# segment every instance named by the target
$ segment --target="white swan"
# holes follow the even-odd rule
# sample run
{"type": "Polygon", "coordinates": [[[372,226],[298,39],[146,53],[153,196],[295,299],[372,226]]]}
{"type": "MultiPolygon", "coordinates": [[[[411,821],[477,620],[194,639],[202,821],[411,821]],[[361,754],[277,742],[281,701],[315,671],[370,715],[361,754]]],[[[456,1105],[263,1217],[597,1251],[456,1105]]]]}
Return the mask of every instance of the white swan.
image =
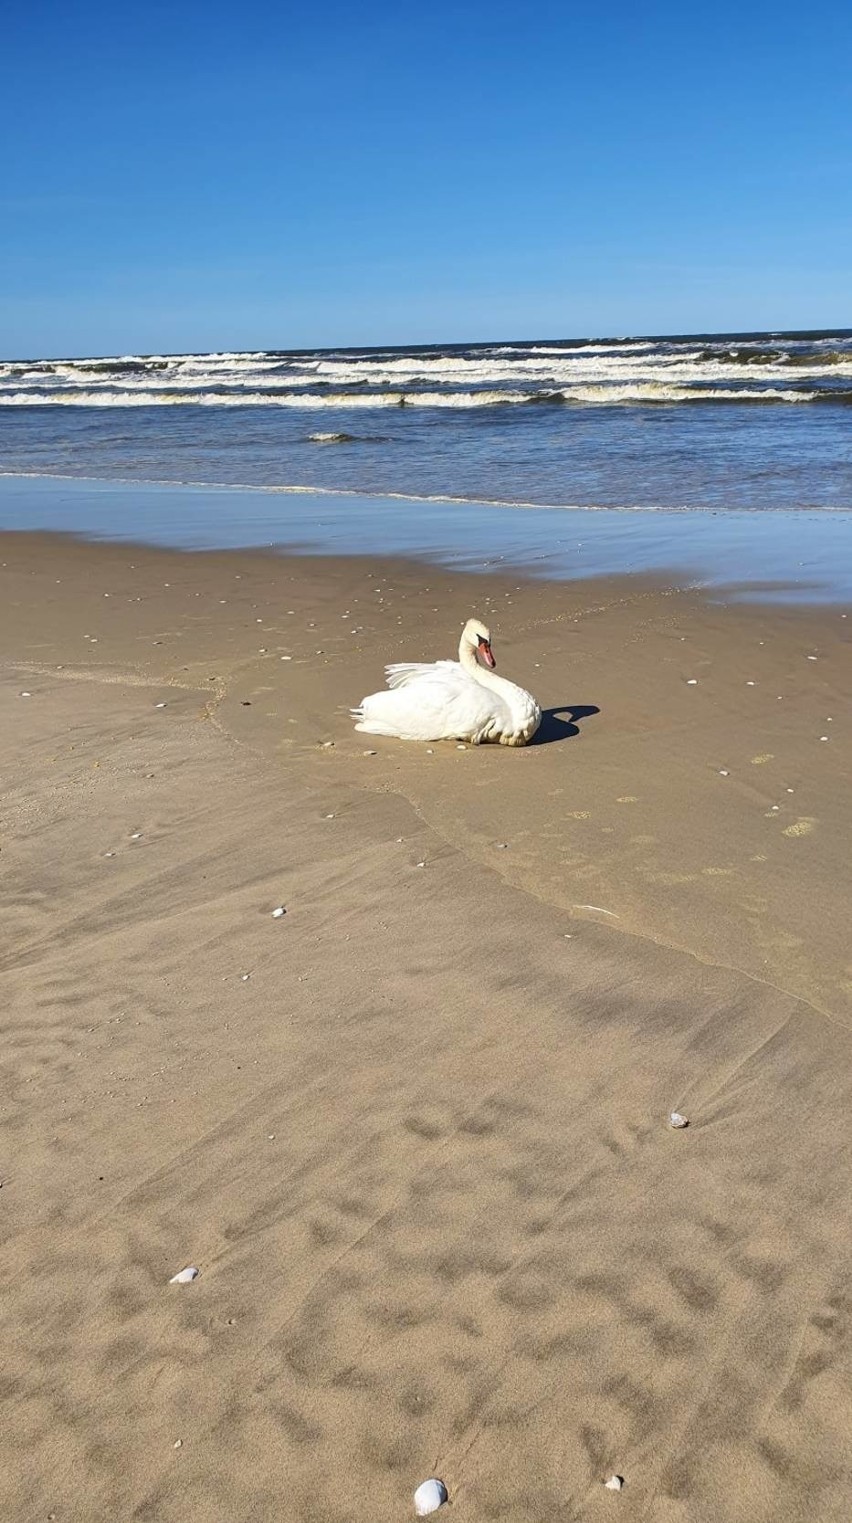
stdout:
{"type": "Polygon", "coordinates": [[[388,689],[365,697],[358,707],[351,710],[358,731],[410,740],[431,741],[446,739],[466,740],[474,744],[490,742],[513,746],[527,745],[541,723],[541,710],[532,695],[515,684],[494,674],[495,663],[488,628],[473,618],[465,626],[459,644],[459,662],[444,660],[433,663],[400,663],[385,667],[388,689]]]}

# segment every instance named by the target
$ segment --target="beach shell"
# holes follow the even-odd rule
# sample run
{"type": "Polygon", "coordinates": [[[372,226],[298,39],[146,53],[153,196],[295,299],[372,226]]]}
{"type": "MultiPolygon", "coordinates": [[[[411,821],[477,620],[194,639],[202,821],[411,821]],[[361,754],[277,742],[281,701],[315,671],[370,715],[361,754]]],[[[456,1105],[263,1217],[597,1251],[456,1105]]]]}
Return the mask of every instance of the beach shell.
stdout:
{"type": "Polygon", "coordinates": [[[623,1489],[624,1483],[623,1477],[613,1474],[604,1484],[606,1489],[613,1491],[619,1491],[623,1489]]]}
{"type": "Polygon", "coordinates": [[[277,906],[272,912],[272,918],[280,918],[284,916],[286,912],[283,906],[277,906]]]}
{"type": "Polygon", "coordinates": [[[685,1129],[689,1124],[688,1118],[675,1110],[670,1114],[669,1121],[670,1126],[674,1129],[685,1129]]]}
{"type": "Polygon", "coordinates": [[[414,1494],[415,1511],[418,1516],[422,1516],[432,1513],[442,1506],[449,1499],[446,1487],[440,1479],[430,1478],[419,1485],[414,1494]]]}
{"type": "Polygon", "coordinates": [[[697,685],[698,679],[687,679],[687,685],[697,685]]]}
{"type": "Polygon", "coordinates": [[[199,1271],[197,1267],[193,1266],[187,1266],[171,1278],[169,1284],[185,1284],[194,1281],[199,1275],[199,1271]]]}

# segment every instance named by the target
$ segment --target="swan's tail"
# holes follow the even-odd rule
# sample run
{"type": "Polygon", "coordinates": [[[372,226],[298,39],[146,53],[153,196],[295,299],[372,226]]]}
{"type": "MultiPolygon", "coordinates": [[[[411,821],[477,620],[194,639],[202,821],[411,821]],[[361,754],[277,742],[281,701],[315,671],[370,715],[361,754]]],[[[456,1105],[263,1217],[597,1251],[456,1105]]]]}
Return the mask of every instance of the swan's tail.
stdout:
{"type": "MultiPolygon", "coordinates": [[[[350,709],[351,716],[356,721],[355,729],[361,732],[398,738],[400,734],[398,725],[389,720],[383,718],[373,710],[371,699],[366,699],[357,707],[350,709]]],[[[373,695],[380,698],[388,695],[373,695]]]]}
{"type": "Polygon", "coordinates": [[[350,711],[356,721],[355,730],[370,734],[395,737],[399,738],[399,731],[397,727],[378,719],[365,716],[362,710],[354,709],[350,711]]]}

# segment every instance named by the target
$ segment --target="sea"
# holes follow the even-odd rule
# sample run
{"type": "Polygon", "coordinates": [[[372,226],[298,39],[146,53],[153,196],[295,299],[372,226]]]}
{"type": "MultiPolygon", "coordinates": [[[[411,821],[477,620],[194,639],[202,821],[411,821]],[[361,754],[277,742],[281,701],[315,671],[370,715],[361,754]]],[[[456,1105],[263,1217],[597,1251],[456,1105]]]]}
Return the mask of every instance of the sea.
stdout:
{"type": "MultiPolygon", "coordinates": [[[[847,521],[852,511],[852,329],[834,331],[545,340],[404,347],[10,360],[0,364],[0,475],[12,480],[155,484],[273,494],[278,501],[240,511],[225,532],[223,498],[184,496],[187,543],[286,542],[339,549],[349,524],[352,549],[363,549],[366,519],[382,524],[368,544],[404,552],[451,544],[481,550],[486,508],[500,543],[485,535],[497,556],[529,539],[527,556],[545,557],[557,520],[509,517],[504,510],[557,509],[573,514],[607,510],[619,519],[590,533],[612,540],[625,514],[642,514],[645,530],[624,531],[624,538],[661,537],[647,515],[665,513],[686,517],[699,544],[699,518],[774,522],[745,533],[767,548],[766,576],[787,576],[793,567],[771,549],[792,542],[800,566],[802,545],[821,543],[822,560],[836,557],[837,535],[811,527],[833,514],[847,521]],[[326,507],[337,527],[333,547],[320,532],[326,507]],[[323,512],[295,499],[306,496],[322,500],[323,512]]],[[[45,491],[26,497],[0,493],[0,527],[30,526],[25,501],[36,504],[34,525],[102,532],[103,526],[44,518],[45,491]]],[[[133,531],[121,515],[157,503],[156,493],[116,498],[114,532],[133,531]]],[[[162,511],[178,540],[181,511],[162,511]]],[[[686,544],[686,524],[673,532],[686,544]]]]}

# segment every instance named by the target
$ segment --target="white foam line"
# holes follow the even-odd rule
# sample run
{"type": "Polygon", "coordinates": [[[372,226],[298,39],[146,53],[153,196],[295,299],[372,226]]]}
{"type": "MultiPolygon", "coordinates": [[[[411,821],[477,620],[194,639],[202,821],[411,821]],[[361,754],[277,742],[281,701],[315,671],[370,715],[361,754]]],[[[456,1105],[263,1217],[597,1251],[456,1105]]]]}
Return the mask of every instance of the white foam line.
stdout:
{"type": "MultiPolygon", "coordinates": [[[[763,388],[728,390],[706,387],[678,387],[653,381],[635,385],[592,385],[539,392],[485,390],[470,392],[387,392],[372,394],[328,394],[296,393],[273,395],[260,392],[219,393],[199,391],[127,391],[57,390],[48,394],[23,391],[6,392],[0,387],[0,407],[65,406],[112,408],[184,406],[227,407],[277,407],[306,410],[354,410],[401,407],[463,409],[508,405],[571,402],[608,406],[630,403],[655,405],[705,401],[806,403],[817,399],[818,392],[763,388]]],[[[832,393],[822,393],[829,400],[832,393]]]]}

